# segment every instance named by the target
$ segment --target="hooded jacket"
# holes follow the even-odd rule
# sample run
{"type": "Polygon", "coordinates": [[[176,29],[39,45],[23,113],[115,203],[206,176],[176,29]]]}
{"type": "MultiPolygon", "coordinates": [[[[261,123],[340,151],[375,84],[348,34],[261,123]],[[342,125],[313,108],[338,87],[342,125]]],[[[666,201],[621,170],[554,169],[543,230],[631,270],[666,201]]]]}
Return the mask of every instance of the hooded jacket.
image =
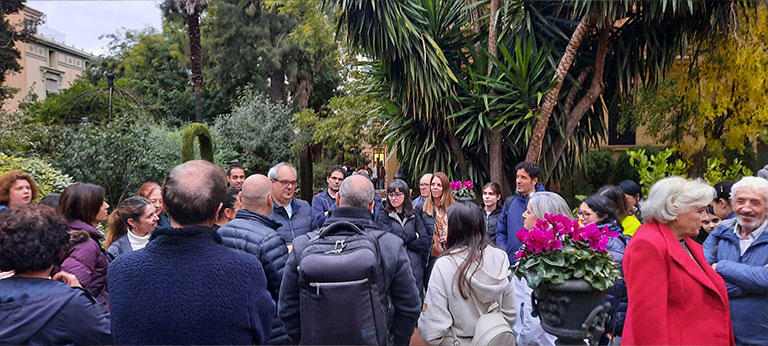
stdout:
{"type": "MultiPolygon", "coordinates": [[[[516,190],[515,195],[507,198],[504,203],[501,213],[498,218],[496,230],[496,244],[501,248],[507,252],[510,263],[514,264],[516,260],[515,254],[519,249],[522,244],[516,236],[516,232],[523,228],[523,221],[522,214],[526,209],[530,194],[523,196],[516,190]]],[[[536,184],[535,191],[545,191],[543,184],[536,184]]]]}
{"type": "Polygon", "coordinates": [[[58,345],[89,344],[112,344],[108,314],[101,305],[83,289],[70,287],[63,283],[49,279],[12,277],[0,281],[0,344],[58,345]]]}
{"type": "MultiPolygon", "coordinates": [[[[430,345],[453,345],[452,329],[460,339],[472,339],[477,321],[481,315],[485,313],[493,302],[499,302],[501,311],[509,323],[513,324],[517,317],[518,307],[514,298],[514,284],[509,281],[509,262],[505,252],[493,246],[487,246],[483,252],[482,267],[470,278],[471,292],[467,300],[463,299],[458,289],[458,281],[454,279],[460,265],[466,258],[466,250],[447,252],[437,259],[431,275],[428,288],[423,311],[419,319],[419,332],[423,340],[430,345]]],[[[468,276],[474,271],[475,265],[468,272],[468,276]]]]}
{"type": "Polygon", "coordinates": [[[61,270],[75,275],[82,287],[88,291],[101,303],[109,310],[109,295],[107,291],[107,277],[108,259],[104,250],[100,245],[104,238],[102,234],[93,226],[77,219],[69,223],[70,242],[71,246],[67,256],[61,265],[61,270]]]}

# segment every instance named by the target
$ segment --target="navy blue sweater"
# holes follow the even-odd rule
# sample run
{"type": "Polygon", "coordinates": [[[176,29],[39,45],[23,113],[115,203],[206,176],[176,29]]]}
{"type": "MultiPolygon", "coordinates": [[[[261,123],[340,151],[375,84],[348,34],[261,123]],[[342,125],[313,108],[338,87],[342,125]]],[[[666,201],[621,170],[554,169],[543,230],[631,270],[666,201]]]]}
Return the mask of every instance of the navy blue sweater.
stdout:
{"type": "Polygon", "coordinates": [[[151,344],[262,344],[267,341],[276,307],[268,291],[264,271],[257,257],[222,246],[222,239],[209,227],[198,226],[183,228],[158,228],[153,231],[150,241],[144,249],[124,254],[116,258],[109,266],[108,280],[111,296],[111,311],[112,331],[116,344],[146,345],[151,344]]]}

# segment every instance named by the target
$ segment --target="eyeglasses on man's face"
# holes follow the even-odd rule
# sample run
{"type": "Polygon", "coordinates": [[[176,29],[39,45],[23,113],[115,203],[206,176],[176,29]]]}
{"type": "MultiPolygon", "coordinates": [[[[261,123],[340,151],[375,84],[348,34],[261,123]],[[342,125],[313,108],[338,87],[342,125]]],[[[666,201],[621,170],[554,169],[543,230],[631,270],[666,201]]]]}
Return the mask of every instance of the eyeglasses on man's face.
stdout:
{"type": "Polygon", "coordinates": [[[428,187],[431,185],[428,183],[420,183],[419,186],[421,188],[428,187]]]}
{"type": "Polygon", "coordinates": [[[299,184],[299,182],[294,180],[295,181],[287,180],[282,180],[272,179],[273,184],[275,182],[279,183],[283,186],[285,187],[286,186],[297,187],[299,184]]]}

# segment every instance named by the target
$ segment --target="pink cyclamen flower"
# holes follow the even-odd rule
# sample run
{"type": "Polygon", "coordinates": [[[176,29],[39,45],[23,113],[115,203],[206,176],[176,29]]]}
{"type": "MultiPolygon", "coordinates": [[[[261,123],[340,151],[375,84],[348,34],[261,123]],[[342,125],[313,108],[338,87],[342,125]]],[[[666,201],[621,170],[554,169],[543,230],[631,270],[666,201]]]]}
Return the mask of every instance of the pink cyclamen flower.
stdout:
{"type": "Polygon", "coordinates": [[[464,182],[464,186],[469,189],[473,189],[473,182],[470,180],[468,180],[464,182]]]}

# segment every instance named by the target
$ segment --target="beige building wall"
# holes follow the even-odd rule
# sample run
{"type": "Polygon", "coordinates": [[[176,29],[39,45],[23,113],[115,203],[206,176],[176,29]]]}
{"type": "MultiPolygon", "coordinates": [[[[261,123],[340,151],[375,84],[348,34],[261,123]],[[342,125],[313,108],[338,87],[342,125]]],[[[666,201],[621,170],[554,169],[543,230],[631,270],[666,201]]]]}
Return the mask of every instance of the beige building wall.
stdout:
{"type": "MultiPolygon", "coordinates": [[[[17,42],[16,47],[21,55],[19,62],[22,71],[9,73],[6,79],[6,85],[20,90],[10,99],[5,101],[2,109],[12,111],[18,109],[18,105],[30,92],[36,94],[39,100],[44,100],[48,93],[56,93],[71,86],[74,81],[84,72],[89,62],[97,58],[86,52],[48,38],[37,33],[27,42],[17,42]]],[[[37,22],[44,14],[27,6],[21,11],[8,17],[12,25],[22,26],[29,22],[37,22]]]]}

